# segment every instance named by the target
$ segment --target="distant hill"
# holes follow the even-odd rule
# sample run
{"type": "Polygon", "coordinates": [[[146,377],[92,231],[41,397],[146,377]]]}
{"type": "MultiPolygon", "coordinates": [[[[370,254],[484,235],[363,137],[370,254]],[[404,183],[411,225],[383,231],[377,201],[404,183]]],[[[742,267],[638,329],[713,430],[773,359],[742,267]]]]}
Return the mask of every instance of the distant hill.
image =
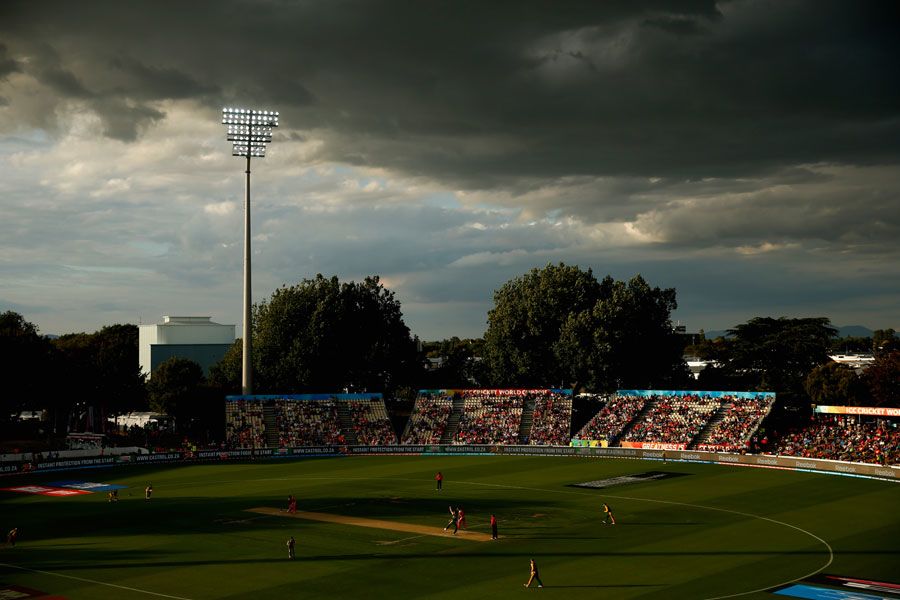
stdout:
{"type": "Polygon", "coordinates": [[[727,337],[727,331],[723,330],[712,330],[708,331],[705,331],[705,339],[712,340],[721,337],[727,337]]]}
{"type": "Polygon", "coordinates": [[[850,326],[846,326],[838,327],[838,337],[842,338],[847,337],[873,337],[874,331],[864,326],[858,325],[852,325],[850,326]]]}
{"type": "MultiPolygon", "coordinates": [[[[872,337],[874,332],[870,329],[864,326],[858,325],[836,327],[838,328],[838,338],[853,337],[872,337]]],[[[727,330],[711,330],[705,332],[706,339],[715,339],[718,337],[727,337],[727,330]]]]}

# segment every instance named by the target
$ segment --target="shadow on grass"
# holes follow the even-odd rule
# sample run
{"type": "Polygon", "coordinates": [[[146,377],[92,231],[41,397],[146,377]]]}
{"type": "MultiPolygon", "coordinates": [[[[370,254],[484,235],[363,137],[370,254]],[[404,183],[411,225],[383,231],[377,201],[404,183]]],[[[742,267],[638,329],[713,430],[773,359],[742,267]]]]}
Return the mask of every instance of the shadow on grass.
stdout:
{"type": "MultiPolygon", "coordinates": [[[[119,502],[109,503],[105,494],[99,493],[68,498],[16,495],[3,504],[4,519],[19,528],[21,542],[36,541],[51,541],[64,538],[122,537],[148,535],[168,535],[177,536],[228,533],[232,535],[259,531],[262,522],[269,529],[296,528],[295,524],[247,512],[251,508],[265,506],[282,508],[286,507],[286,497],[263,494],[255,495],[239,495],[242,490],[233,491],[233,495],[216,497],[166,496],[166,485],[157,485],[152,501],[144,501],[143,489],[130,495],[121,493],[119,502]]],[[[471,528],[485,527],[490,514],[496,510],[503,522],[503,515],[534,510],[534,503],[526,499],[505,499],[500,500],[468,499],[464,502],[432,497],[405,497],[406,502],[397,502],[395,498],[357,498],[347,495],[299,499],[299,510],[333,513],[343,515],[442,527],[447,523],[449,503],[465,507],[471,528]]],[[[552,528],[548,526],[533,524],[523,519],[515,522],[527,529],[552,528]]],[[[559,503],[543,501],[540,508],[549,512],[559,510],[559,503]]],[[[104,480],[96,473],[92,473],[93,480],[104,480]]]]}
{"type": "Polygon", "coordinates": [[[503,535],[500,539],[521,540],[581,540],[585,541],[608,540],[614,539],[609,537],[599,537],[579,536],[575,535],[569,536],[545,536],[513,535],[503,535]]]}
{"type": "Polygon", "coordinates": [[[594,585],[584,584],[580,585],[576,584],[570,585],[548,585],[546,584],[542,587],[553,589],[553,588],[562,589],[582,589],[605,589],[628,588],[661,587],[663,587],[670,584],[660,583],[662,584],[600,584],[594,585]]]}
{"type": "Polygon", "coordinates": [[[695,521],[696,522],[661,522],[639,521],[628,521],[626,522],[618,521],[614,527],[645,526],[689,526],[693,527],[698,526],[704,526],[708,525],[708,523],[695,521]]]}
{"type": "MultiPolygon", "coordinates": [[[[64,559],[58,556],[40,558],[32,555],[6,553],[0,562],[16,562],[19,566],[54,571],[103,570],[112,569],[148,569],[217,566],[268,565],[283,563],[311,563],[339,561],[412,560],[446,561],[448,557],[446,553],[435,552],[391,553],[305,554],[305,548],[298,546],[296,559],[292,561],[281,556],[281,545],[273,546],[272,557],[221,559],[178,559],[178,553],[169,552],[165,554],[143,551],[122,552],[79,550],[69,553],[64,559]]],[[[540,552],[541,560],[561,558],[566,559],[594,558],[599,559],[690,557],[706,558],[719,556],[774,557],[818,556],[822,553],[813,551],[707,552],[674,552],[540,552]]],[[[482,560],[486,558],[506,557],[525,560],[535,555],[533,550],[524,549],[520,551],[492,552],[455,552],[452,556],[456,559],[482,560]]],[[[597,587],[625,587],[625,584],[605,584],[597,587]]],[[[660,584],[626,584],[633,587],[664,585],[660,584]]],[[[886,555],[898,555],[900,551],[876,553],[886,555]]],[[[874,554],[860,552],[851,554],[874,554]]]]}

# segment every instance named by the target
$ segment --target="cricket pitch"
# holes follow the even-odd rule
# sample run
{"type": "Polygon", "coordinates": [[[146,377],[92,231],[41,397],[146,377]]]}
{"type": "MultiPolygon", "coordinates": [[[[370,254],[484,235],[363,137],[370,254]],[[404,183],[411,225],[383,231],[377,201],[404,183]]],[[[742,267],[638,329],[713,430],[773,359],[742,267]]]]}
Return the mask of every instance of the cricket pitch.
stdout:
{"type": "Polygon", "coordinates": [[[292,514],[284,510],[268,507],[256,507],[246,511],[271,516],[294,518],[380,529],[443,537],[452,537],[456,539],[481,542],[490,541],[492,537],[485,533],[461,530],[455,535],[440,528],[392,521],[372,519],[327,513],[304,511],[298,511],[292,514]]]}

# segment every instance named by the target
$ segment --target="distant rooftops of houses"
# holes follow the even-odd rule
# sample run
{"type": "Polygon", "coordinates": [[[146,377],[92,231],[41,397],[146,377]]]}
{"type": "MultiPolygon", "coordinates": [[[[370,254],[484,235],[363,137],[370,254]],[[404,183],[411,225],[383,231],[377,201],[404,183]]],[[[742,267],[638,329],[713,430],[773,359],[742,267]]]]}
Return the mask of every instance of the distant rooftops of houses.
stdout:
{"type": "Polygon", "coordinates": [[[828,356],[832,361],[849,366],[855,369],[864,369],[874,364],[875,360],[874,356],[870,354],[837,354],[828,356]]]}

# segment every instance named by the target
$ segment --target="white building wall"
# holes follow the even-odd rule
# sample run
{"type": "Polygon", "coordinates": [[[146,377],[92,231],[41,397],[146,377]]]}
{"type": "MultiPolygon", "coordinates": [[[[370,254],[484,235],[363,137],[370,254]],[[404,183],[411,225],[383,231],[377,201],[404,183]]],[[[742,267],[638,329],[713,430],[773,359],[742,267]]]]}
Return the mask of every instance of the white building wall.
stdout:
{"type": "Polygon", "coordinates": [[[149,374],[151,362],[151,346],[157,343],[157,325],[139,325],[139,363],[142,373],[149,374]]]}
{"type": "Polygon", "coordinates": [[[211,317],[171,316],[163,316],[163,323],[139,326],[139,360],[142,372],[149,374],[151,362],[151,349],[153,345],[177,345],[232,344],[235,340],[235,325],[225,325],[212,322],[211,317]]]}

